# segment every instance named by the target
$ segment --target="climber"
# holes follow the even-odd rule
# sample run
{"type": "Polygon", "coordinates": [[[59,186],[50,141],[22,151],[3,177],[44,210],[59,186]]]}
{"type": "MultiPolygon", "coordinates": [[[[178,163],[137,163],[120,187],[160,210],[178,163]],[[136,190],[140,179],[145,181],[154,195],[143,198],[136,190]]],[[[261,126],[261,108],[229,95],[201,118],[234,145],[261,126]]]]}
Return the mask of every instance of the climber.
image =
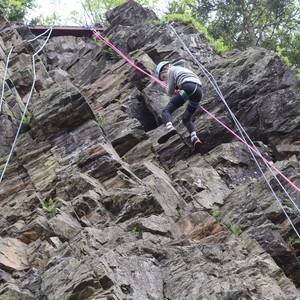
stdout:
{"type": "Polygon", "coordinates": [[[192,146],[192,152],[199,152],[200,148],[201,142],[197,136],[193,122],[190,120],[196,110],[202,97],[202,84],[197,75],[190,70],[184,67],[185,63],[184,60],[180,60],[172,64],[168,61],[163,61],[158,64],[156,68],[156,77],[163,81],[167,81],[166,91],[171,97],[170,101],[162,111],[162,120],[166,128],[166,133],[158,139],[158,143],[165,143],[169,138],[177,133],[176,129],[173,125],[171,115],[175,110],[184,105],[187,100],[188,102],[187,106],[182,116],[182,121],[190,134],[192,146]]]}

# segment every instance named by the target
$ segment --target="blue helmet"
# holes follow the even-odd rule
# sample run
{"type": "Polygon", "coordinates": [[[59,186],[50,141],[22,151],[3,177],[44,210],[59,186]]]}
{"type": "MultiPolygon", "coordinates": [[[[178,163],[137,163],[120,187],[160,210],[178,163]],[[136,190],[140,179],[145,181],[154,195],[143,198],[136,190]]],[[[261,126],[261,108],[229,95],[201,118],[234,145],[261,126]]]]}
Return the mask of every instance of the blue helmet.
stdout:
{"type": "Polygon", "coordinates": [[[170,61],[161,61],[157,66],[156,68],[155,75],[158,79],[159,77],[160,73],[165,66],[170,64],[170,61]]]}

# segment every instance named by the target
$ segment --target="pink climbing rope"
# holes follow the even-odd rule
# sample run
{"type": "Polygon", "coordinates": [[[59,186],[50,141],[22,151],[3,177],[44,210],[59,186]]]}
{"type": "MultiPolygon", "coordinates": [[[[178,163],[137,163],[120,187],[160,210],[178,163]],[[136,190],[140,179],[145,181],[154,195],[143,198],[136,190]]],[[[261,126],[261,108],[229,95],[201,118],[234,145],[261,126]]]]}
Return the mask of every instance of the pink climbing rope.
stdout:
{"type": "Polygon", "coordinates": [[[94,29],[93,28],[93,32],[95,36],[101,40],[107,45],[111,48],[119,55],[125,60],[133,67],[135,68],[155,81],[164,87],[168,86],[163,82],[158,79],[152,75],[148,73],[139,67],[131,60],[125,55],[117,48],[106,39],[97,31],[94,29]]]}
{"type": "Polygon", "coordinates": [[[289,179],[281,172],[270,162],[265,158],[261,155],[261,153],[251,146],[246,142],[237,134],[227,126],[223,123],[216,117],[211,113],[204,108],[203,106],[199,105],[200,108],[204,111],[212,118],[220,124],[232,134],[236,137],[244,144],[250,149],[266,163],[275,171],[285,180],[294,188],[299,192],[300,192],[300,189],[289,179]]]}
{"type": "MultiPolygon", "coordinates": [[[[246,142],[237,134],[227,126],[211,113],[204,108],[203,106],[199,105],[200,108],[221,125],[237,138],[250,149],[266,163],[288,183],[297,191],[300,193],[300,188],[298,187],[269,161],[261,155],[262,154],[246,142]]],[[[93,32],[95,36],[101,40],[108,46],[111,48],[119,55],[125,60],[133,67],[149,77],[155,81],[159,84],[164,87],[168,86],[165,82],[161,81],[152,75],[148,73],[139,67],[131,60],[125,55],[117,48],[102,36],[99,32],[94,29],[93,28],[93,32]]]]}

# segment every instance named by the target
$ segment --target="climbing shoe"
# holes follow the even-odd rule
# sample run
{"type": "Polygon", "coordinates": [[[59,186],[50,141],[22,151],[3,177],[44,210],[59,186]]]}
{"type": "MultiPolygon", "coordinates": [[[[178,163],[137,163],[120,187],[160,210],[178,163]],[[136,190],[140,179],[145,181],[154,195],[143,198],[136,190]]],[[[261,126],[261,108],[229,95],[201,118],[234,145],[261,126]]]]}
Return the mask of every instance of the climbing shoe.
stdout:
{"type": "Polygon", "coordinates": [[[177,134],[177,131],[175,127],[173,126],[167,129],[169,130],[158,139],[158,143],[161,144],[166,143],[169,139],[170,138],[176,134],[177,134]]]}
{"type": "Polygon", "coordinates": [[[197,136],[195,135],[194,137],[193,135],[191,139],[192,145],[191,153],[193,154],[196,153],[199,153],[201,148],[201,142],[197,136]]]}

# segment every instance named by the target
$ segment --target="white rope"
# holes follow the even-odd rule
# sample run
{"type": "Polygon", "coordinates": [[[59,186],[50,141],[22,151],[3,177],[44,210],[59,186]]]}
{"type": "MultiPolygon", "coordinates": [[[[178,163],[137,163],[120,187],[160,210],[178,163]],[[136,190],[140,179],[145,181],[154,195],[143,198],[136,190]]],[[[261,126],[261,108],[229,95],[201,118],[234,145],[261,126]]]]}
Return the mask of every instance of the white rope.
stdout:
{"type": "MultiPolygon", "coordinates": [[[[11,48],[7,57],[7,60],[5,68],[4,73],[2,84],[2,88],[0,102],[0,112],[1,114],[3,100],[4,98],[5,84],[7,73],[10,57],[11,54],[14,47],[11,47],[11,48]]],[[[52,28],[48,28],[45,32],[41,34],[30,40],[27,41],[30,42],[31,42],[38,39],[40,37],[46,34],[52,28]]]]}
{"type": "Polygon", "coordinates": [[[50,37],[52,32],[53,27],[52,26],[50,27],[44,32],[34,38],[30,40],[27,41],[30,42],[34,41],[43,36],[49,31],[51,30],[51,31],[48,36],[47,39],[47,41],[50,37]]]}
{"type": "MultiPolygon", "coordinates": [[[[177,33],[173,26],[169,24],[165,21],[163,21],[166,25],[168,27],[173,31],[183,46],[186,51],[188,52],[195,62],[200,68],[208,79],[225,105],[228,110],[242,137],[245,142],[247,142],[245,136],[252,145],[255,150],[259,152],[253,142],[250,138],[229,107],[213,76],[196,58],[191,52],[188,48],[186,44],[177,33]]],[[[249,147],[249,150],[257,166],[270,189],[277,201],[280,207],[284,213],[296,234],[300,239],[300,235],[294,225],[292,221],[288,215],[280,200],[277,196],[266,176],[260,166],[252,150],[249,147]]],[[[294,206],[299,213],[300,210],[296,203],[293,200],[274,173],[271,167],[264,161],[265,165],[267,166],[271,173],[294,206]]]]}
{"type": "MultiPolygon", "coordinates": [[[[50,30],[45,42],[43,44],[38,51],[35,52],[32,56],[32,60],[33,78],[33,82],[31,88],[26,105],[24,109],[24,110],[15,138],[11,148],[11,150],[6,161],[5,165],[0,178],[0,183],[1,183],[5,173],[8,165],[13,153],[16,143],[18,137],[23,123],[24,118],[26,114],[33,92],[36,80],[35,60],[35,56],[39,54],[37,53],[40,53],[48,41],[51,35],[52,31],[52,27],[49,29],[44,33],[42,35],[46,33],[50,30]]],[[[36,38],[33,39],[29,41],[32,41],[36,39],[36,38]]]]}
{"type": "Polygon", "coordinates": [[[11,48],[7,57],[6,65],[5,68],[3,78],[2,84],[2,88],[0,102],[0,112],[1,114],[3,100],[4,98],[5,83],[6,79],[7,73],[10,57],[11,54],[14,47],[11,47],[11,48]]]}
{"type": "MultiPolygon", "coordinates": [[[[11,54],[14,47],[11,47],[11,48],[7,57],[7,60],[5,68],[4,73],[2,84],[2,88],[0,102],[0,113],[1,111],[4,95],[5,87],[5,82],[8,68],[10,57],[11,54]]],[[[27,41],[30,42],[31,42],[46,34],[50,29],[50,28],[43,33],[30,40],[27,41]]]]}

